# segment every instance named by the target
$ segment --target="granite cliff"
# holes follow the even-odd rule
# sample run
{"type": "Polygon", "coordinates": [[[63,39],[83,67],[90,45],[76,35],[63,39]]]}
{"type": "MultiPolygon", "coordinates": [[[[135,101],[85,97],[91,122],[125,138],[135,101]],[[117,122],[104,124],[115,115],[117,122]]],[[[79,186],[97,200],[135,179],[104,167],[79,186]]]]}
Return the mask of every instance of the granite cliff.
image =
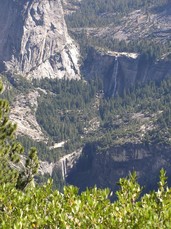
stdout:
{"type": "MultiPolygon", "coordinates": [[[[144,186],[144,191],[148,191],[155,187],[157,183],[160,169],[165,168],[169,177],[170,177],[171,173],[171,160],[170,153],[171,149],[170,146],[164,145],[159,146],[142,144],[137,144],[127,143],[123,145],[117,145],[102,153],[98,152],[96,144],[87,144],[83,150],[83,152],[80,158],[70,173],[68,174],[67,181],[71,184],[78,186],[80,190],[84,190],[88,187],[92,187],[95,185],[100,188],[104,188],[108,187],[112,190],[116,190],[117,186],[116,184],[120,177],[125,177],[130,173],[128,172],[136,171],[138,176],[138,180],[140,184],[144,186]]],[[[171,181],[169,178],[169,184],[171,181]]]]}
{"type": "Polygon", "coordinates": [[[104,86],[104,91],[107,96],[116,96],[117,94],[121,95],[132,87],[134,87],[139,84],[144,84],[150,81],[154,81],[158,82],[171,76],[171,61],[163,59],[157,60],[153,60],[147,59],[142,55],[136,53],[116,52],[108,51],[106,52],[102,51],[98,51],[92,48],[91,48],[88,55],[83,68],[84,75],[85,75],[90,79],[97,77],[101,78],[103,82],[104,86]]]}
{"type": "MultiPolygon", "coordinates": [[[[170,165],[171,161],[170,154],[170,146],[164,145],[145,144],[140,140],[145,133],[156,128],[156,119],[165,109],[161,106],[159,111],[144,110],[127,110],[123,114],[110,114],[109,119],[103,120],[99,113],[101,103],[106,97],[116,97],[124,94],[132,87],[152,81],[160,81],[171,76],[171,61],[169,57],[169,52],[155,60],[146,58],[140,53],[116,52],[96,45],[92,48],[87,44],[88,51],[87,58],[83,59],[82,72],[84,76],[92,82],[94,78],[98,77],[102,79],[104,88],[93,95],[85,110],[78,104],[71,108],[67,106],[67,97],[57,108],[57,112],[52,110],[54,106],[53,102],[58,100],[67,87],[62,87],[58,90],[53,88],[57,81],[41,80],[34,85],[33,81],[29,81],[30,89],[25,86],[15,85],[18,79],[16,75],[21,75],[27,79],[56,78],[80,79],[79,49],[76,43],[69,35],[63,14],[69,15],[78,10],[80,5],[81,1],[63,1],[62,7],[62,0],[1,0],[0,5],[0,72],[8,72],[10,81],[9,96],[13,97],[12,104],[11,119],[18,124],[18,135],[26,135],[39,142],[49,142],[47,156],[52,148],[52,162],[42,161],[40,170],[42,174],[48,173],[53,176],[60,174],[62,179],[83,189],[96,185],[101,188],[108,187],[112,189],[119,178],[128,175],[129,171],[136,170],[141,184],[146,184],[148,190],[155,183],[161,167],[167,169],[169,175],[171,174],[170,165]],[[39,106],[43,106],[41,116],[46,109],[54,115],[52,123],[63,122],[67,121],[74,126],[78,125],[78,134],[72,143],[79,141],[84,143],[72,152],[64,151],[69,145],[62,144],[62,148],[56,149],[51,142],[61,143],[56,138],[56,133],[51,136],[45,130],[36,115],[39,106]],[[86,142],[102,139],[110,131],[112,135],[112,143],[102,154],[95,143],[86,142]],[[51,109],[44,106],[47,102],[52,105],[51,109]],[[120,130],[124,133],[122,139],[119,134],[120,130]],[[79,150],[83,146],[83,151],[79,150]],[[85,128],[82,123],[86,124],[85,128]],[[13,82],[14,77],[16,82],[13,82]]],[[[83,31],[87,39],[108,38],[122,40],[126,42],[139,39],[140,34],[142,39],[150,39],[155,36],[155,41],[163,43],[170,38],[170,11],[166,10],[161,13],[149,14],[140,10],[136,10],[128,15],[128,17],[123,17],[117,28],[115,24],[102,28],[70,28],[70,32],[79,35],[83,31]],[[165,23],[165,29],[161,29],[165,23]]],[[[71,98],[75,92],[74,86],[66,95],[71,98]]],[[[69,140],[69,134],[60,140],[63,144],[69,140]]],[[[80,90],[77,95],[79,102],[83,99],[80,90]]],[[[46,120],[50,120],[48,115],[46,120]]]]}
{"type": "Polygon", "coordinates": [[[0,37],[0,68],[1,72],[6,71],[13,73],[22,75],[28,78],[41,78],[45,77],[52,78],[64,78],[62,77],[78,79],[80,77],[79,70],[79,51],[77,46],[68,34],[65,22],[61,0],[50,0],[52,1],[43,0],[39,1],[35,0],[26,0],[22,1],[10,0],[2,0],[0,3],[0,28],[1,32],[0,37]]]}

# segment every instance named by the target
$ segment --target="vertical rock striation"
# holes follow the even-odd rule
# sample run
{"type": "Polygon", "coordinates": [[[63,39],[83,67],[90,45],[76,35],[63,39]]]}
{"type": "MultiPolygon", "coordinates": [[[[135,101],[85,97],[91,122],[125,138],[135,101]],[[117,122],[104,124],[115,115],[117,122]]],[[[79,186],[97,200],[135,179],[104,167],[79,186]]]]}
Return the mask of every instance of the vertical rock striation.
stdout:
{"type": "Polygon", "coordinates": [[[54,78],[61,78],[65,77],[70,79],[72,78],[77,79],[80,77],[79,70],[79,52],[77,46],[68,34],[64,18],[64,15],[61,0],[24,0],[20,1],[16,0],[1,0],[0,5],[0,70],[24,75],[29,78],[41,78],[45,77],[54,78]]]}
{"type": "Polygon", "coordinates": [[[81,155],[75,166],[68,174],[67,179],[66,179],[68,183],[73,185],[78,186],[80,191],[86,190],[87,187],[94,187],[95,185],[99,188],[109,188],[114,191],[119,187],[115,184],[118,182],[119,178],[128,176],[129,172],[136,171],[138,176],[138,182],[144,187],[143,191],[147,191],[151,190],[155,188],[158,181],[159,172],[161,168],[165,169],[169,178],[168,180],[169,186],[171,183],[171,177],[170,179],[171,171],[171,149],[170,145],[152,145],[140,144],[128,143],[121,145],[116,145],[105,151],[100,153],[98,151],[95,144],[91,143],[85,146],[81,155]]]}
{"type": "Polygon", "coordinates": [[[104,87],[104,92],[106,96],[113,97],[118,95],[123,95],[125,90],[126,91],[138,84],[144,84],[150,81],[154,81],[159,82],[164,79],[171,77],[171,60],[167,60],[161,59],[156,61],[144,58],[143,55],[139,55],[135,53],[111,52],[107,52],[97,51],[92,48],[89,52],[88,56],[84,64],[83,69],[84,75],[91,79],[91,78],[98,77],[102,79],[104,87]]]}
{"type": "Polygon", "coordinates": [[[117,87],[117,82],[118,68],[118,62],[117,55],[114,60],[114,66],[112,75],[110,84],[109,91],[111,91],[111,95],[114,97],[116,93],[117,87]]]}

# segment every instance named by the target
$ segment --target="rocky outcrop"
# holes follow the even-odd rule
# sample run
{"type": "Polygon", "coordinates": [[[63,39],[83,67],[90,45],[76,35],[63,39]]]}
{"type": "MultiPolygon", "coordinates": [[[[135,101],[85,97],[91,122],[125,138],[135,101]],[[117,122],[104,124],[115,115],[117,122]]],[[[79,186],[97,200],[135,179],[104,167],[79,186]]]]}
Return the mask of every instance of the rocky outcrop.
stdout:
{"type": "MultiPolygon", "coordinates": [[[[162,145],[163,146],[152,145],[138,144],[126,143],[128,144],[114,146],[105,152],[99,153],[95,145],[92,144],[86,145],[81,156],[74,169],[70,173],[67,178],[67,182],[74,185],[78,186],[80,190],[84,190],[88,187],[92,187],[95,185],[100,188],[105,188],[107,187],[115,191],[117,187],[116,183],[118,182],[119,178],[128,176],[129,172],[136,171],[138,176],[138,182],[144,186],[144,191],[148,191],[156,187],[159,175],[160,168],[166,169],[168,177],[171,177],[171,147],[162,145]]],[[[169,179],[169,184],[171,183],[171,179],[169,179]]]]}
{"type": "Polygon", "coordinates": [[[72,78],[77,79],[80,77],[79,70],[79,52],[77,46],[68,34],[64,18],[64,15],[61,0],[25,0],[21,1],[13,0],[2,0],[0,4],[0,70],[23,75],[29,78],[40,78],[44,77],[55,78],[61,78],[65,77],[70,79],[72,78]]]}
{"type": "Polygon", "coordinates": [[[40,96],[39,90],[33,90],[26,94],[21,93],[15,97],[11,107],[10,116],[10,120],[17,124],[17,134],[22,135],[28,136],[36,141],[42,141],[47,142],[47,138],[43,132],[36,119],[36,112],[38,105],[38,99],[40,96]]]}
{"type": "Polygon", "coordinates": [[[64,8],[64,11],[65,15],[72,14],[76,12],[78,10],[79,10],[80,3],[82,0],[73,1],[67,0],[62,0],[64,8]]]}
{"type": "MultiPolygon", "coordinates": [[[[76,33],[83,32],[86,34],[87,38],[102,39],[114,40],[123,41],[123,40],[127,42],[130,41],[136,41],[137,43],[144,38],[146,41],[150,39],[154,41],[164,43],[170,40],[171,38],[171,3],[166,1],[167,3],[160,7],[156,7],[157,3],[154,2],[153,6],[145,9],[141,9],[133,10],[128,14],[123,17],[118,21],[120,23],[113,22],[112,17],[115,18],[116,12],[106,12],[100,16],[104,17],[109,20],[105,20],[112,23],[106,23],[106,25],[101,27],[96,26],[79,28],[71,28],[72,32],[76,33]]],[[[79,10],[79,6],[78,8],[77,10],[79,10]]],[[[70,11],[73,12],[74,10],[70,11]]]]}
{"type": "Polygon", "coordinates": [[[171,76],[171,61],[165,60],[160,60],[154,61],[147,59],[142,55],[131,53],[107,52],[97,51],[92,48],[90,50],[83,69],[84,74],[89,78],[100,77],[103,81],[104,87],[104,91],[107,96],[116,96],[117,94],[122,95],[124,91],[129,89],[135,85],[145,83],[149,81],[160,81],[163,79],[171,76]]]}
{"type": "Polygon", "coordinates": [[[39,172],[41,175],[48,174],[53,177],[54,173],[58,173],[58,175],[61,174],[61,178],[65,181],[65,180],[68,175],[72,170],[75,166],[79,159],[82,153],[82,148],[62,157],[57,161],[53,163],[52,162],[50,163],[46,161],[40,161],[39,172]]]}
{"type": "Polygon", "coordinates": [[[62,176],[62,179],[65,180],[68,175],[75,166],[80,157],[80,156],[82,152],[82,148],[80,149],[79,149],[70,154],[63,156],[59,161],[55,163],[55,165],[53,169],[53,171],[60,171],[62,176]]]}

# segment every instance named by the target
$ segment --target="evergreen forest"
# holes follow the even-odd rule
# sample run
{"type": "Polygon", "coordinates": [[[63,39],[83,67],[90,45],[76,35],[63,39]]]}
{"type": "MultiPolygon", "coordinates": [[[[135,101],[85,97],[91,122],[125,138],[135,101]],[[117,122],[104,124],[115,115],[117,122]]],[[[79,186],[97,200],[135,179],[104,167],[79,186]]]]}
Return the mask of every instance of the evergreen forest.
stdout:
{"type": "MultiPolygon", "coordinates": [[[[106,1],[100,0],[85,0],[79,1],[72,0],[71,3],[75,6],[77,10],[65,16],[68,28],[71,35],[76,41],[80,44],[82,57],[86,58],[89,47],[94,47],[99,49],[107,50],[111,50],[121,52],[134,52],[143,54],[147,59],[151,59],[156,60],[161,58],[165,54],[171,52],[171,46],[170,39],[164,38],[166,39],[155,39],[155,35],[148,35],[144,40],[140,35],[137,39],[133,37],[130,39],[118,39],[111,36],[107,36],[106,34],[100,33],[96,36],[96,31],[103,31],[106,27],[112,31],[112,28],[120,26],[123,19],[126,24],[126,19],[130,13],[140,10],[148,17],[151,13],[163,11],[161,10],[170,7],[170,2],[167,0],[147,0],[143,1],[137,0],[133,0],[129,1],[125,0],[110,0],[106,1]]],[[[170,59],[170,55],[166,58],[170,59]]]]}
{"type": "MultiPolygon", "coordinates": [[[[171,224],[171,203],[170,199],[171,191],[167,184],[167,180],[165,171],[161,170],[160,175],[160,179],[158,183],[158,190],[142,195],[141,194],[143,188],[137,183],[137,178],[136,173],[129,174],[128,178],[120,178],[118,184],[120,187],[116,194],[117,198],[115,202],[110,202],[110,198],[113,194],[108,189],[102,190],[96,188],[88,189],[80,194],[78,194],[78,189],[72,186],[65,186],[62,192],[52,189],[52,179],[43,184],[37,184],[34,180],[39,164],[36,150],[32,147],[24,161],[21,156],[25,150],[19,141],[17,141],[15,136],[16,126],[9,121],[9,105],[7,100],[1,99],[0,102],[0,157],[1,161],[0,180],[0,227],[4,229],[11,228],[101,228],[169,228],[171,224]]],[[[1,88],[2,91],[2,83],[1,88]]]]}
{"type": "MultiPolygon", "coordinates": [[[[42,161],[51,164],[58,162],[61,158],[87,146],[92,147],[98,155],[108,153],[112,147],[125,145],[128,143],[144,145],[148,147],[155,146],[162,149],[171,147],[171,76],[159,81],[147,81],[143,83],[138,83],[129,88],[125,88],[122,94],[116,91],[115,96],[110,96],[104,91],[105,86],[103,78],[99,76],[92,78],[84,76],[84,65],[89,52],[92,48],[99,51],[134,52],[140,54],[141,58],[150,64],[162,60],[170,62],[171,56],[171,43],[170,39],[157,40],[152,37],[128,40],[123,40],[107,37],[90,35],[92,31],[97,31],[111,25],[115,27],[121,25],[123,18],[127,18],[131,13],[140,10],[148,17],[150,12],[160,12],[171,3],[167,0],[81,0],[69,0],[75,10],[71,13],[64,14],[70,35],[80,46],[82,80],[41,78],[37,79],[27,79],[22,76],[5,73],[0,77],[4,83],[0,82],[0,174],[0,228],[5,229],[46,228],[53,229],[57,228],[62,229],[79,228],[110,229],[171,228],[171,189],[169,185],[170,179],[167,175],[165,170],[161,169],[156,185],[157,189],[146,192],[146,187],[141,186],[138,181],[138,174],[131,172],[125,177],[120,178],[117,184],[113,184],[115,192],[107,188],[101,189],[95,186],[82,192],[76,187],[69,185],[64,178],[61,171],[57,170],[50,173],[40,174],[40,165],[42,161]],[[42,133],[43,137],[37,140],[33,137],[19,132],[19,126],[12,122],[10,118],[15,106],[20,101],[21,108],[26,110],[25,116],[34,117],[42,133]],[[26,98],[31,91],[36,96],[33,103],[26,98]]],[[[66,12],[65,1],[61,1],[66,12]]]]}

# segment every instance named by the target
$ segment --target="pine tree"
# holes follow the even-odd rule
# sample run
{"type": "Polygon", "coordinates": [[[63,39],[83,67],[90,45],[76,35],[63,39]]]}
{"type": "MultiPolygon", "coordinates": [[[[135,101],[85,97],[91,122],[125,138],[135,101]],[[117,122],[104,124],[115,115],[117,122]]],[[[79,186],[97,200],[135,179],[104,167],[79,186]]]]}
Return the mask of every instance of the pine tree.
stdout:
{"type": "MultiPolygon", "coordinates": [[[[22,167],[20,162],[21,158],[21,154],[23,154],[24,150],[23,146],[18,142],[17,143],[15,134],[16,128],[16,124],[12,124],[12,123],[9,119],[9,104],[7,100],[0,99],[0,185],[6,184],[9,183],[15,186],[19,189],[23,189],[32,181],[34,176],[37,172],[38,166],[38,160],[37,153],[35,149],[31,149],[28,157],[25,161],[25,165],[22,167]]],[[[3,89],[3,85],[1,81],[0,83],[0,91],[1,93],[3,89]]]]}
{"type": "MultiPolygon", "coordinates": [[[[23,151],[23,147],[18,143],[14,141],[14,134],[16,129],[16,125],[15,124],[13,125],[9,120],[9,105],[7,101],[1,99],[0,102],[0,162],[1,160],[0,167],[0,184],[9,182],[11,183],[15,183],[18,175],[16,170],[14,170],[14,168],[19,161],[20,160],[19,156],[23,151]]],[[[0,82],[0,92],[2,92],[3,88],[2,82],[0,82]]]]}
{"type": "Polygon", "coordinates": [[[34,184],[34,177],[36,173],[37,175],[39,163],[37,155],[37,152],[35,148],[31,148],[31,149],[25,163],[24,169],[20,172],[17,181],[16,188],[23,190],[28,186],[26,185],[32,184],[30,183],[34,184]]]}

